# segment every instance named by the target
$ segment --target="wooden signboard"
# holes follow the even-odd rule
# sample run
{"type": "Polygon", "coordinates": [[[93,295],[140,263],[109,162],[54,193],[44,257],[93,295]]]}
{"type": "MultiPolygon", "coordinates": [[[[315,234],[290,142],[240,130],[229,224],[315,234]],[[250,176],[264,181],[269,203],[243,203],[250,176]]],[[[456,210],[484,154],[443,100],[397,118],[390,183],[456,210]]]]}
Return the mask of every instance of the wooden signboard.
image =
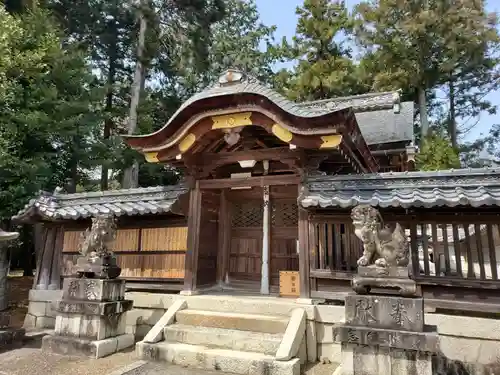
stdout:
{"type": "Polygon", "coordinates": [[[283,297],[300,297],[300,290],[299,271],[280,271],[279,276],[280,285],[280,289],[279,294],[283,297]]]}

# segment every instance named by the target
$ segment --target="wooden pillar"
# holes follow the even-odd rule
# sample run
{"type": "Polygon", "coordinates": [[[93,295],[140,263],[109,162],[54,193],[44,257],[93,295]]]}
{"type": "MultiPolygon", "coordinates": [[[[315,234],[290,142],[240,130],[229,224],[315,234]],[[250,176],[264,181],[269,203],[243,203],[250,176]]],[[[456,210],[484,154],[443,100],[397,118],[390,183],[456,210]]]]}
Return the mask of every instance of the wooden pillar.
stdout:
{"type": "Polygon", "coordinates": [[[300,206],[299,202],[298,223],[299,268],[300,290],[300,298],[306,299],[310,298],[310,269],[309,250],[308,246],[309,242],[309,229],[308,214],[307,210],[300,206]]]}
{"type": "Polygon", "coordinates": [[[218,224],[218,234],[219,244],[217,264],[217,281],[219,285],[222,285],[224,282],[228,273],[228,267],[230,243],[230,227],[229,206],[227,201],[226,192],[223,188],[220,195],[219,217],[218,224]]]}
{"type": "Polygon", "coordinates": [[[181,293],[189,295],[196,291],[197,279],[199,238],[200,233],[201,211],[201,198],[202,196],[198,180],[190,192],[190,197],[188,217],[188,229],[187,248],[185,262],[185,266],[184,289],[181,293]]]}
{"type": "Polygon", "coordinates": [[[269,234],[270,230],[270,213],[269,209],[270,201],[269,186],[264,186],[263,201],[263,232],[262,255],[261,282],[261,294],[266,295],[270,294],[269,266],[270,236],[269,234]]]}
{"type": "Polygon", "coordinates": [[[56,230],[55,236],[53,258],[52,267],[50,275],[50,279],[49,288],[51,290],[56,290],[61,289],[61,269],[62,253],[64,242],[64,226],[59,226],[56,230]]]}
{"type": "Polygon", "coordinates": [[[40,252],[37,255],[37,263],[36,274],[34,280],[34,289],[47,290],[55,290],[60,289],[60,274],[62,251],[64,236],[64,228],[62,225],[58,226],[54,224],[45,224],[41,238],[40,252]]]}

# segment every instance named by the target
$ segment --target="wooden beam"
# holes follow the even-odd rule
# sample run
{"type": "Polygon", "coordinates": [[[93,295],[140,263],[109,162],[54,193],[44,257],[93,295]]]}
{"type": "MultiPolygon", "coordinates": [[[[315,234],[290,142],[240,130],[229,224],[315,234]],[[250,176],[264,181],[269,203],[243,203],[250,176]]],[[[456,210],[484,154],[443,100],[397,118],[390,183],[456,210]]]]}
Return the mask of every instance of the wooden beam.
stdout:
{"type": "Polygon", "coordinates": [[[188,229],[187,248],[185,262],[184,293],[189,294],[196,290],[196,278],[197,274],[199,241],[201,216],[201,207],[202,203],[201,196],[201,192],[198,181],[190,193],[190,198],[188,222],[188,229]]]}
{"type": "Polygon", "coordinates": [[[200,180],[198,181],[200,189],[221,189],[226,188],[249,187],[257,186],[262,187],[267,185],[271,186],[286,185],[297,185],[300,181],[300,176],[296,175],[275,175],[273,176],[252,177],[244,178],[222,179],[200,180]]]}
{"type": "Polygon", "coordinates": [[[206,153],[202,155],[203,164],[215,164],[219,165],[235,163],[239,161],[248,160],[254,160],[258,161],[267,160],[278,160],[282,158],[299,157],[300,153],[295,150],[290,150],[289,147],[278,147],[280,148],[275,148],[251,150],[239,151],[228,153],[206,153]]]}

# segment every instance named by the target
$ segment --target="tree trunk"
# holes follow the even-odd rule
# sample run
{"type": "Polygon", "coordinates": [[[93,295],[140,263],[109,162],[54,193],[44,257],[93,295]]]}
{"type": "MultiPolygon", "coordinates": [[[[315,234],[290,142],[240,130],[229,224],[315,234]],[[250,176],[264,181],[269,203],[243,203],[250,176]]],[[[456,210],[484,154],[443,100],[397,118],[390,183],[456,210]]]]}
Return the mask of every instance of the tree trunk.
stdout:
{"type": "Polygon", "coordinates": [[[426,95],[425,88],[423,87],[419,87],[418,90],[418,100],[420,117],[421,125],[421,138],[423,139],[428,135],[429,129],[428,115],[427,108],[426,95]]]}
{"type": "Polygon", "coordinates": [[[449,127],[448,131],[451,139],[451,143],[454,148],[458,147],[457,146],[457,132],[456,123],[455,98],[455,93],[454,82],[450,76],[449,87],[449,127]]]}
{"type": "MultiPolygon", "coordinates": [[[[140,25],[137,48],[137,57],[134,78],[131,91],[131,101],[130,105],[128,129],[127,133],[130,135],[134,133],[137,127],[137,122],[138,118],[137,111],[140,100],[142,90],[144,86],[145,76],[145,66],[143,62],[145,45],[145,39],[147,28],[146,8],[148,5],[146,0],[142,0],[139,8],[140,25]]],[[[139,167],[138,163],[135,159],[133,165],[125,169],[123,177],[122,186],[124,188],[134,188],[138,186],[138,173],[139,167]]]]}
{"type": "MultiPolygon", "coordinates": [[[[113,86],[115,82],[117,53],[117,31],[115,25],[110,26],[112,29],[114,42],[110,42],[109,47],[109,59],[107,83],[108,89],[106,96],[106,101],[105,110],[107,113],[108,117],[105,122],[104,127],[103,136],[104,140],[108,140],[111,136],[111,132],[113,127],[113,119],[111,118],[113,106],[113,99],[114,97],[113,86]]],[[[107,165],[102,165],[101,178],[101,190],[108,190],[109,170],[107,165]]]]}

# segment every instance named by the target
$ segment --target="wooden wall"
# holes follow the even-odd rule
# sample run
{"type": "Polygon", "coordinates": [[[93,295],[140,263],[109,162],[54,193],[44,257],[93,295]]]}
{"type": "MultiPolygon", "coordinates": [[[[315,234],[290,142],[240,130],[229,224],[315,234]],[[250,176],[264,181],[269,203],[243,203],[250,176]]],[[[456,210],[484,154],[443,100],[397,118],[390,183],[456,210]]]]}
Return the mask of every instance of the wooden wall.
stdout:
{"type": "MultiPolygon", "coordinates": [[[[116,254],[119,265],[122,269],[121,277],[130,280],[143,280],[184,279],[185,256],[187,248],[187,227],[184,220],[167,220],[142,222],[138,220],[133,224],[119,227],[116,239],[112,245],[112,249],[116,254]]],[[[67,228],[64,232],[64,237],[61,276],[68,276],[74,274],[73,268],[78,256],[78,246],[81,234],[86,230],[82,227],[77,228],[67,228]]]]}
{"type": "MultiPolygon", "coordinates": [[[[413,277],[419,285],[428,305],[438,308],[500,313],[500,253],[497,249],[500,230],[500,215],[495,209],[467,208],[413,210],[408,212],[401,210],[380,210],[385,224],[392,226],[397,222],[404,228],[410,244],[413,277]]],[[[309,269],[310,294],[312,298],[342,299],[351,289],[350,282],[357,268],[356,261],[362,255],[363,247],[361,241],[355,236],[349,211],[319,210],[309,212],[309,269]]]]}

